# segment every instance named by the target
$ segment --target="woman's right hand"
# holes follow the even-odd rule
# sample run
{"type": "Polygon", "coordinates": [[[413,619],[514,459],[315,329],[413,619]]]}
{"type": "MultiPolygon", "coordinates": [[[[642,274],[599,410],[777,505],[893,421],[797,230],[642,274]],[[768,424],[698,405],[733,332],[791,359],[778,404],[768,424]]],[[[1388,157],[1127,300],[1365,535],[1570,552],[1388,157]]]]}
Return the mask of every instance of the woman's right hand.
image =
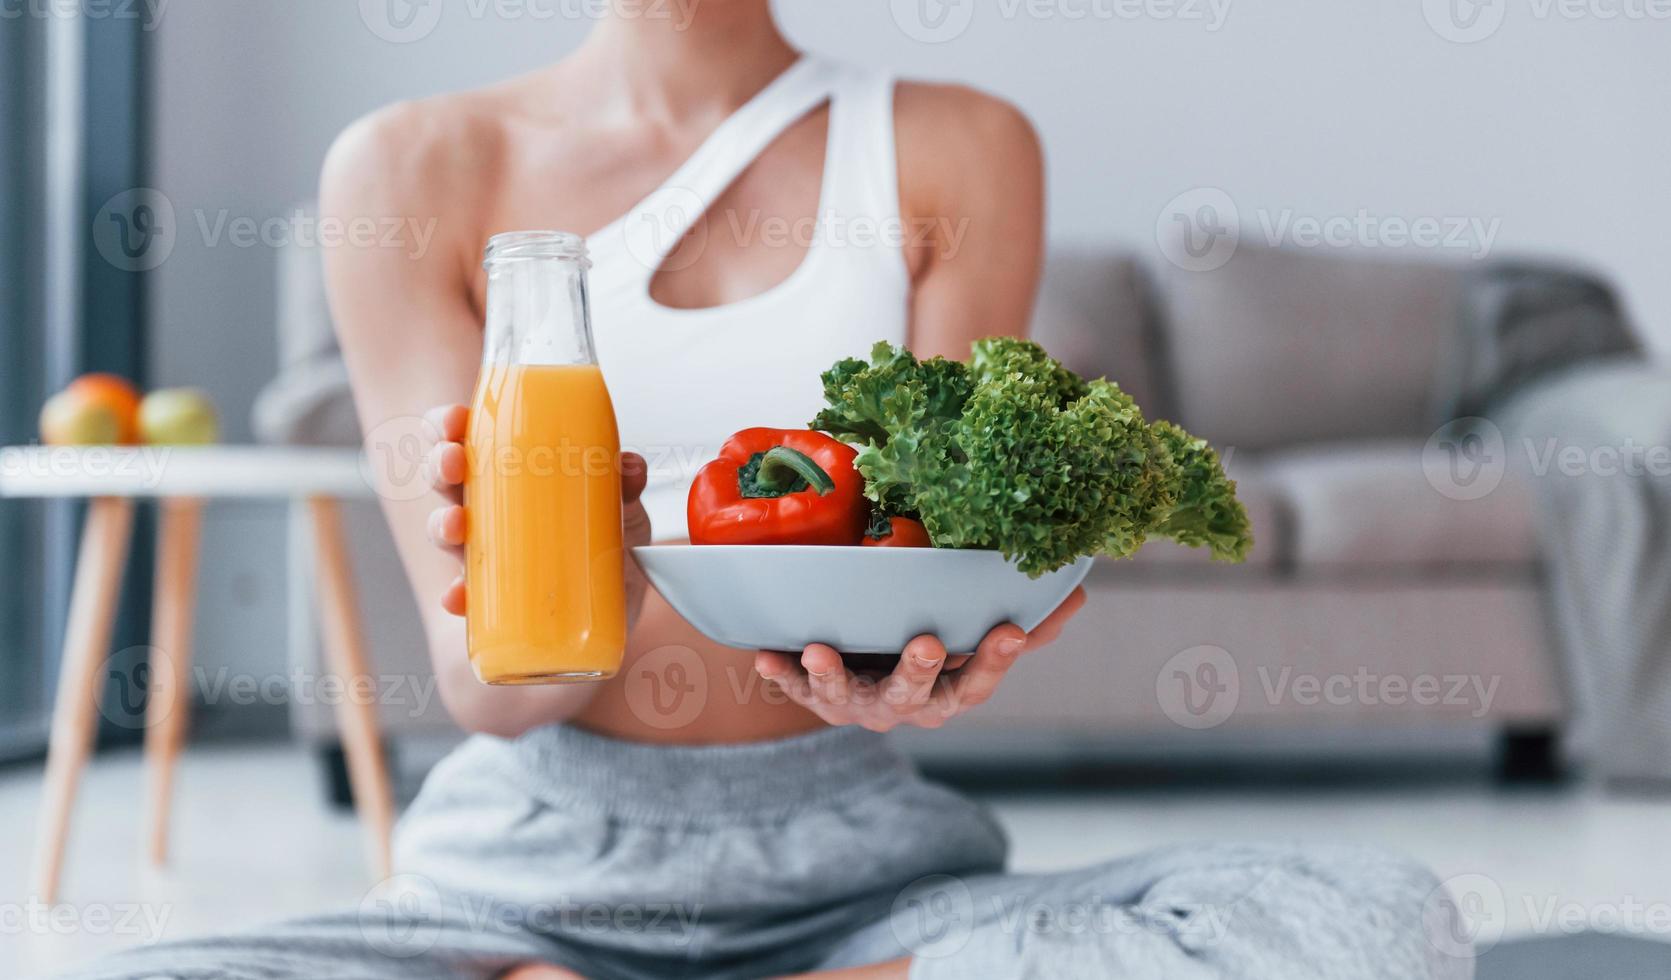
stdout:
{"type": "MultiPolygon", "coordinates": [[[[448,502],[430,513],[427,532],[432,543],[458,560],[462,571],[440,596],[441,607],[454,616],[466,615],[466,590],[463,569],[467,514],[463,505],[463,486],[468,468],[463,443],[467,431],[468,408],[457,404],[438,407],[426,413],[426,431],[436,440],[425,452],[424,468],[432,487],[448,502]]],[[[635,453],[623,453],[620,458],[622,477],[624,547],[628,549],[651,543],[650,521],[640,498],[646,483],[646,462],[635,453]]],[[[628,624],[635,623],[648,585],[635,561],[624,562],[628,624]]]]}

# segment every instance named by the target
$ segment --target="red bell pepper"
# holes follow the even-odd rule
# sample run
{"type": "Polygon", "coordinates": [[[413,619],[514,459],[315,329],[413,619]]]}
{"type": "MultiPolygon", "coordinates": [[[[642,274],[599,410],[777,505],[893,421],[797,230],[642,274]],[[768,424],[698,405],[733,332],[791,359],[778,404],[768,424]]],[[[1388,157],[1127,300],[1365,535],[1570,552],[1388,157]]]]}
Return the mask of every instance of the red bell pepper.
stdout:
{"type": "Polygon", "coordinates": [[[705,465],[696,477],[688,499],[687,513],[690,540],[697,545],[857,545],[865,531],[870,507],[863,494],[864,482],[854,467],[855,449],[818,431],[753,428],[736,433],[724,444],[717,459],[705,465]]]}

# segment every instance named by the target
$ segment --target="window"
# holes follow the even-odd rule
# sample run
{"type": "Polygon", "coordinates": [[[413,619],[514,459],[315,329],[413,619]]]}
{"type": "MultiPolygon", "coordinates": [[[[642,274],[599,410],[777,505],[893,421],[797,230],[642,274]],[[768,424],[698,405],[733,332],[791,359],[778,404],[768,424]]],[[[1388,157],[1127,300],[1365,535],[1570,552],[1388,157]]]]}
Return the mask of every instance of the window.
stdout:
{"type": "MultiPolygon", "coordinates": [[[[5,270],[0,298],[0,443],[15,445],[35,440],[38,410],[49,393],[83,370],[110,370],[141,380],[144,315],[144,275],[117,269],[98,255],[89,218],[114,195],[143,185],[144,35],[137,20],[87,18],[59,7],[31,7],[0,31],[0,158],[0,268],[5,270]]],[[[0,592],[0,757],[32,753],[43,745],[73,559],[78,508],[66,503],[0,500],[0,554],[6,578],[0,592]]],[[[144,537],[136,534],[115,648],[144,643],[148,547],[144,537]]]]}

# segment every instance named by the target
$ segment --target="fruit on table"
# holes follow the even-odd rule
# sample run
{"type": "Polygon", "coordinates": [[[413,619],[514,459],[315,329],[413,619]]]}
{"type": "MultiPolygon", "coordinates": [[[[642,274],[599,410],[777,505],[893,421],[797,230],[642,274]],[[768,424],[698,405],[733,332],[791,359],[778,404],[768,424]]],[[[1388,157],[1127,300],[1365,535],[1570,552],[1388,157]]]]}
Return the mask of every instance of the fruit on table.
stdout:
{"type": "Polygon", "coordinates": [[[42,440],[48,445],[61,446],[92,445],[110,445],[118,442],[122,433],[121,421],[109,405],[69,391],[63,391],[48,400],[42,410],[39,423],[42,440]]]}
{"type": "MultiPolygon", "coordinates": [[[[119,376],[102,373],[83,375],[71,383],[62,394],[79,403],[102,406],[115,418],[118,428],[115,438],[103,441],[131,445],[139,441],[138,416],[141,397],[134,385],[119,376]]],[[[46,433],[43,424],[43,437],[49,442],[55,441],[46,433]]]]}
{"type": "Polygon", "coordinates": [[[208,445],[218,440],[218,417],[212,402],[201,390],[180,388],[159,390],[148,394],[138,408],[138,432],[145,443],[162,445],[208,445]]]}

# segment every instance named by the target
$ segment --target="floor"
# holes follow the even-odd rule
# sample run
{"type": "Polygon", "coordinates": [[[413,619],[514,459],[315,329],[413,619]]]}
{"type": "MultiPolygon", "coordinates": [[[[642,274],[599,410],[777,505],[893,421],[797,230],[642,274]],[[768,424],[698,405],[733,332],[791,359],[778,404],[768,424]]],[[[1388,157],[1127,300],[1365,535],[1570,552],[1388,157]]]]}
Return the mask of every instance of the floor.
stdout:
{"type": "MultiPolygon", "coordinates": [[[[1403,849],[1434,867],[1486,914],[1486,935],[1557,935],[1583,926],[1646,932],[1671,940],[1671,799],[1609,795],[1585,786],[1503,791],[1479,781],[1451,781],[1426,787],[1181,788],[984,794],[1014,837],[1014,866],[1031,871],[1064,868],[1167,843],[1216,839],[1328,839],[1377,843],[1403,849]]],[[[62,893],[65,903],[49,912],[18,898],[27,878],[38,794],[36,767],[0,770],[0,826],[14,829],[0,843],[0,976],[16,977],[64,966],[135,941],[188,935],[359,902],[369,884],[357,823],[323,805],[319,772],[310,755],[290,747],[193,747],[180,774],[173,864],[165,871],[146,870],[139,859],[142,775],[135,753],[102,756],[84,779],[62,893]]]]}

